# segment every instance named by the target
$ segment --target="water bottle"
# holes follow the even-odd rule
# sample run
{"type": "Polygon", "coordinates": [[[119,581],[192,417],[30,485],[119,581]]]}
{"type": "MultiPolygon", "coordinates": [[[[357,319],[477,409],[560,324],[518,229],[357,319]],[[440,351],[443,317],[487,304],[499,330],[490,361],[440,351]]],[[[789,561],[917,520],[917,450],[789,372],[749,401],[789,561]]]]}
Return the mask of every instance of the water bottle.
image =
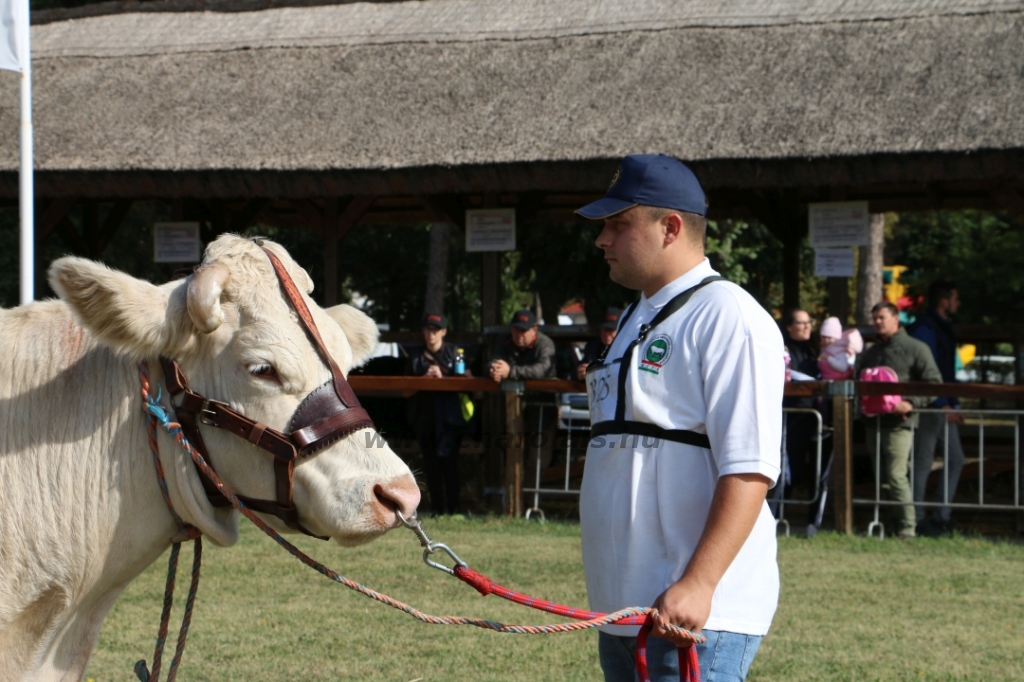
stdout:
{"type": "Polygon", "coordinates": [[[465,374],[465,362],[464,351],[462,348],[458,348],[456,354],[455,362],[454,367],[454,373],[461,376],[465,374]]]}

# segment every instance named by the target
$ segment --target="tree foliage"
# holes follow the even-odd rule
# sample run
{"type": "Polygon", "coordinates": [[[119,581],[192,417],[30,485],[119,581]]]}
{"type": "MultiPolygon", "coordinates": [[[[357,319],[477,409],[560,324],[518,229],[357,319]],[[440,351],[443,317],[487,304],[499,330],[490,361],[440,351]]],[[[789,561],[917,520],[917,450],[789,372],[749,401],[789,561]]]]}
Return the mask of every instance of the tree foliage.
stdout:
{"type": "MultiPolygon", "coordinates": [[[[943,277],[957,282],[963,302],[958,321],[981,323],[1019,323],[1024,317],[1024,235],[1021,226],[1002,214],[971,211],[894,214],[887,220],[886,263],[907,265],[911,270],[903,278],[922,294],[932,280],[943,277]]],[[[601,250],[594,245],[600,226],[582,221],[573,224],[531,223],[519,227],[517,251],[500,254],[502,320],[507,320],[516,308],[533,306],[535,294],[540,297],[547,322],[553,324],[559,308],[572,301],[584,301],[588,320],[596,324],[606,307],[626,305],[638,295],[610,281],[601,250]]],[[[368,313],[394,330],[417,330],[423,310],[428,257],[429,225],[356,227],[342,242],[339,257],[343,301],[359,295],[368,313]]],[[[744,288],[777,317],[782,303],[782,247],[765,227],[755,222],[723,220],[709,222],[706,251],[715,269],[744,288]]],[[[104,263],[140,278],[160,283],[168,280],[176,266],[152,263],[152,223],[171,219],[169,205],[161,202],[136,202],[103,255],[104,263]]],[[[481,255],[465,251],[463,231],[451,230],[445,310],[455,331],[480,330],[481,255]]],[[[315,283],[314,299],[323,302],[323,241],[311,231],[259,225],[247,231],[250,236],[262,234],[282,243],[311,275],[315,283]]],[[[0,210],[0,305],[17,305],[19,264],[17,210],[0,210]]],[[[825,279],[813,277],[813,251],[805,243],[801,256],[801,305],[819,319],[827,313],[825,279]]],[[[53,295],[45,281],[45,269],[52,260],[75,250],[56,230],[39,245],[40,268],[36,280],[37,299],[53,295]]],[[[68,218],[80,230],[83,217],[76,208],[68,218]]],[[[99,216],[102,222],[109,207],[103,205],[99,216]]]]}
{"type": "Polygon", "coordinates": [[[906,265],[910,270],[900,280],[909,284],[915,293],[925,293],[929,284],[938,279],[949,279],[956,283],[963,303],[956,320],[967,323],[1020,323],[1024,318],[1024,232],[1021,225],[1012,221],[1006,214],[966,210],[960,211],[913,213],[902,213],[892,226],[891,236],[886,245],[886,263],[906,265]]]}

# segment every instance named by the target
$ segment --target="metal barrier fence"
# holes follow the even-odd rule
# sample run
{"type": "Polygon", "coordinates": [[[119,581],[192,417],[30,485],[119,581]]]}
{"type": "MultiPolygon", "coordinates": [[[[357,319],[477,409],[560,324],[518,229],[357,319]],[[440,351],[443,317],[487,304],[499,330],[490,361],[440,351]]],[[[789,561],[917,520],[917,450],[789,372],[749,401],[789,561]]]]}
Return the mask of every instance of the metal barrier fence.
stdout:
{"type": "MultiPolygon", "coordinates": [[[[521,435],[525,432],[523,413],[526,392],[542,394],[562,394],[583,393],[582,382],[559,380],[504,381],[499,384],[484,378],[441,378],[352,375],[349,381],[358,395],[407,396],[418,391],[499,392],[504,395],[503,426],[494,423],[494,433],[483,434],[503,460],[504,472],[501,483],[506,515],[522,516],[524,493],[533,495],[534,503],[528,515],[544,515],[539,506],[540,495],[579,495],[570,485],[582,461],[568,456],[560,487],[542,488],[538,470],[533,471],[534,487],[524,486],[527,445],[521,435]],[[494,446],[493,438],[503,428],[504,435],[519,434],[519,438],[499,438],[502,444],[494,446]]],[[[935,396],[983,399],[997,399],[1024,402],[1024,386],[982,384],[874,383],[844,381],[840,382],[787,382],[785,395],[793,397],[825,397],[831,403],[832,428],[823,427],[818,441],[832,437],[832,455],[821,472],[821,453],[815,456],[815,473],[831,473],[830,487],[825,487],[819,475],[815,496],[821,505],[827,490],[833,499],[835,527],[838,532],[853,533],[853,504],[880,506],[905,504],[881,499],[881,483],[873,499],[853,498],[853,422],[859,397],[869,395],[935,396]]],[[[922,503],[923,507],[948,506],[959,508],[1018,511],[1018,525],[1024,520],[1024,507],[1021,503],[1022,475],[1019,453],[1019,417],[1024,411],[962,410],[966,414],[979,414],[979,430],[983,436],[992,426],[992,419],[1013,417],[1014,486],[1011,505],[986,501],[984,475],[979,482],[979,503],[946,503],[949,499],[922,503]]],[[[573,416],[567,434],[566,451],[571,456],[573,440],[582,436],[573,416]]],[[[984,473],[989,461],[984,438],[979,441],[979,468],[984,473]]],[[[783,499],[778,500],[784,518],[786,504],[808,503],[806,499],[783,499]]],[[[582,423],[582,407],[559,404],[559,420],[566,409],[579,411],[582,423]]],[[[882,526],[871,525],[871,533],[882,526]]]]}
{"type": "MultiPolygon", "coordinates": [[[[822,463],[823,443],[827,433],[822,415],[818,410],[810,408],[783,408],[783,427],[781,451],[781,469],[779,479],[771,494],[770,506],[776,517],[776,526],[784,526],[786,537],[790,536],[790,523],[785,517],[786,503],[811,505],[817,503],[824,504],[827,486],[827,470],[823,476],[822,463]],[[813,487],[809,498],[787,498],[784,491],[791,480],[792,467],[790,454],[787,447],[791,415],[810,414],[814,416],[816,427],[811,438],[815,444],[813,487]]],[[[817,525],[821,525],[819,512],[817,525]]]]}
{"type": "MultiPolygon", "coordinates": [[[[777,519],[777,525],[784,525],[786,536],[790,534],[789,522],[785,518],[785,504],[812,504],[824,498],[825,479],[822,469],[823,443],[826,431],[821,413],[813,408],[783,408],[782,467],[779,482],[770,501],[777,519]],[[810,435],[815,445],[813,461],[814,469],[814,482],[809,498],[785,498],[783,492],[791,471],[790,460],[786,447],[790,415],[807,414],[813,416],[815,427],[810,435]]],[[[564,476],[559,487],[542,487],[542,462],[544,410],[539,410],[537,442],[528,445],[535,447],[534,483],[532,487],[523,488],[522,492],[532,496],[532,506],[525,510],[524,516],[528,519],[538,517],[542,520],[546,517],[540,506],[540,497],[545,496],[579,496],[579,488],[572,487],[571,480],[580,476],[573,474],[572,444],[574,432],[579,434],[578,439],[585,443],[589,441],[590,422],[584,393],[581,405],[575,405],[569,397],[576,394],[564,394],[558,405],[559,430],[566,431],[565,448],[564,476]]],[[[523,407],[540,407],[547,404],[526,402],[523,407]]]]}
{"type": "MultiPolygon", "coordinates": [[[[915,501],[907,502],[882,498],[883,476],[881,417],[875,417],[872,431],[875,441],[873,451],[874,499],[852,498],[852,504],[874,506],[874,517],[867,529],[869,537],[877,532],[880,539],[885,537],[885,527],[880,517],[882,507],[916,507],[918,520],[930,509],[940,508],[982,510],[1024,511],[1021,501],[1021,487],[1022,475],[1020,451],[1020,418],[1024,411],[981,409],[914,409],[919,416],[938,415],[943,417],[940,428],[944,431],[940,439],[943,444],[941,473],[940,477],[942,498],[936,501],[923,500],[927,482],[918,480],[921,475],[927,476],[919,462],[926,463],[928,472],[935,470],[935,455],[918,457],[919,434],[923,428],[918,424],[911,429],[911,445],[908,466],[908,482],[915,501]],[[1012,429],[1012,496],[1010,504],[986,501],[985,478],[986,452],[986,417],[989,429],[1012,429]],[[965,464],[969,463],[962,446],[960,429],[947,418],[954,415],[977,418],[977,456],[972,463],[977,463],[977,502],[953,502],[953,496],[961,483],[960,474],[965,464]],[[951,445],[955,451],[951,460],[951,445]]],[[[992,458],[990,462],[1007,462],[1007,458],[992,458]]],[[[1005,468],[994,464],[992,468],[1005,468]]],[[[926,429],[934,428],[929,424],[926,429]]]]}
{"type": "MultiPolygon", "coordinates": [[[[579,496],[580,490],[571,486],[573,460],[572,456],[573,434],[578,433],[584,442],[589,442],[590,420],[586,394],[565,393],[560,395],[556,401],[557,409],[557,430],[566,432],[565,445],[565,455],[564,476],[561,488],[541,488],[541,466],[542,444],[539,437],[536,446],[536,462],[533,488],[523,488],[524,493],[533,495],[532,506],[525,511],[525,518],[530,519],[537,515],[542,521],[546,517],[539,505],[541,495],[568,496],[579,496]]],[[[540,411],[538,431],[543,433],[543,420],[544,410],[540,411]]]]}

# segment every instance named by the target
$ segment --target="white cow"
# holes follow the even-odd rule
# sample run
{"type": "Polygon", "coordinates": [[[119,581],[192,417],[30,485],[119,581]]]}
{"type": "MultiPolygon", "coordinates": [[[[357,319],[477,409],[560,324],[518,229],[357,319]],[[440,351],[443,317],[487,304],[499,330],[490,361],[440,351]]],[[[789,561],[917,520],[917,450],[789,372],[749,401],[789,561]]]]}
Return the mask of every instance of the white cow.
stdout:
{"type": "MultiPolygon", "coordinates": [[[[266,254],[251,240],[224,235],[208,246],[203,267],[218,271],[204,286],[187,286],[199,277],[156,286],[87,260],[65,257],[52,264],[49,281],[62,298],[0,311],[0,680],[81,680],[105,615],[125,586],[167,549],[176,528],[158,487],[143,415],[137,362],[147,359],[154,389],[163,381],[158,356],[176,357],[194,390],[283,432],[301,400],[331,376],[282,293],[266,254]]],[[[396,509],[409,517],[421,497],[412,473],[388,447],[368,438],[363,430],[301,460],[294,474],[294,499],[303,527],[347,546],[365,542],[396,526],[396,509]]],[[[160,455],[174,507],[181,517],[218,545],[231,546],[238,538],[238,512],[211,506],[191,461],[169,436],[159,432],[160,455]]],[[[279,245],[264,243],[278,255],[299,287],[331,354],[344,372],[370,357],[378,331],[368,316],[346,305],[323,311],[307,296],[313,286],[308,276],[279,245]]],[[[200,427],[219,474],[236,493],[257,499],[275,499],[272,455],[225,431],[200,427]]],[[[278,530],[292,532],[274,517],[263,517],[278,530]]]]}

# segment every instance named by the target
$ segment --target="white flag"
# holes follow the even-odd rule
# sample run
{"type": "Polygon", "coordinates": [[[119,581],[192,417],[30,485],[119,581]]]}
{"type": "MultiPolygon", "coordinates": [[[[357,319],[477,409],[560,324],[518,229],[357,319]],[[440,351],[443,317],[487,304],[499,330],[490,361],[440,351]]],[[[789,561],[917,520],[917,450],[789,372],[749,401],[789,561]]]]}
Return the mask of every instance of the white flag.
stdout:
{"type": "Polygon", "coordinates": [[[0,69],[22,72],[22,63],[21,48],[28,43],[22,36],[27,31],[28,21],[28,0],[0,0],[0,69]]]}

